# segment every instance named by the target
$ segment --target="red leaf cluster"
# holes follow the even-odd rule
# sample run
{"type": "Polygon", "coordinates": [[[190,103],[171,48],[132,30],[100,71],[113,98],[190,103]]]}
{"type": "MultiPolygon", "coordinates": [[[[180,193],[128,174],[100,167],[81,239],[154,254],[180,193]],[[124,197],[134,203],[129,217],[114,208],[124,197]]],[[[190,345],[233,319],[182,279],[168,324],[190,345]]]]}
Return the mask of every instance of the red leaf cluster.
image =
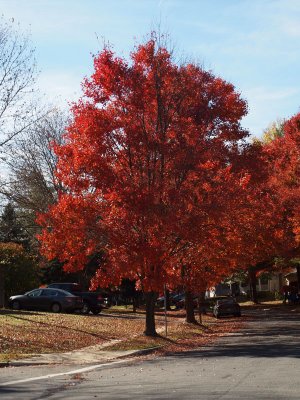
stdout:
{"type": "Polygon", "coordinates": [[[64,144],[54,146],[58,159],[57,177],[66,189],[55,206],[38,220],[44,229],[40,237],[43,253],[49,258],[57,257],[65,263],[65,269],[71,271],[83,269],[91,253],[104,249],[107,255],[105,264],[101,264],[92,282],[93,287],[119,283],[123,277],[135,279],[144,291],[161,291],[165,283],[171,288],[183,284],[188,288],[200,290],[218,281],[238,266],[251,265],[274,251],[274,242],[270,237],[280,238],[283,228],[277,225],[277,215],[281,210],[277,206],[270,187],[264,186],[267,169],[261,147],[244,143],[247,133],[240,127],[240,119],[246,114],[247,106],[231,84],[193,64],[177,65],[166,48],[160,46],[154,35],[148,42],[137,47],[131,55],[130,62],[115,56],[111,49],[105,48],[94,60],[94,73],[83,84],[84,96],[73,108],[73,121],[66,132],[64,144]]]}

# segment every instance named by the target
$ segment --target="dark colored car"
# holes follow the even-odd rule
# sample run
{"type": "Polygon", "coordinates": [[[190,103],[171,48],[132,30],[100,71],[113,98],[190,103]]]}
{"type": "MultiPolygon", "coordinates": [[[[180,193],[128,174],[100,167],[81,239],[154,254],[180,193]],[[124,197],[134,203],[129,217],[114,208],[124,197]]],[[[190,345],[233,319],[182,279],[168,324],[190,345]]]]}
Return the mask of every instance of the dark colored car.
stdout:
{"type": "Polygon", "coordinates": [[[32,310],[40,310],[56,312],[57,313],[63,311],[72,312],[76,310],[80,310],[83,306],[83,302],[80,296],[76,296],[66,291],[58,289],[38,288],[40,289],[35,289],[22,295],[11,296],[9,299],[9,305],[12,309],[17,310],[23,309],[32,310]]]}
{"type": "Polygon", "coordinates": [[[94,315],[99,314],[104,307],[104,300],[103,296],[99,293],[95,292],[83,292],[80,285],[77,283],[54,283],[47,285],[47,288],[53,288],[65,290],[81,298],[83,302],[83,306],[81,310],[82,314],[87,314],[91,311],[94,315]]]}
{"type": "Polygon", "coordinates": [[[213,313],[214,309],[214,308],[219,300],[225,300],[231,297],[225,296],[217,296],[213,297],[205,298],[204,302],[203,303],[203,312],[206,313],[213,313]]]}
{"type": "MultiPolygon", "coordinates": [[[[170,306],[176,306],[178,298],[182,296],[182,294],[173,293],[169,293],[169,302],[170,306]]],[[[161,308],[165,306],[165,296],[160,296],[162,297],[158,297],[156,301],[156,305],[161,308]]]]}
{"type": "MultiPolygon", "coordinates": [[[[173,298],[173,302],[177,309],[184,309],[185,307],[185,294],[183,293],[184,294],[179,294],[173,298]]],[[[192,298],[194,308],[196,308],[198,305],[198,299],[197,301],[198,296],[193,296],[193,300],[192,298]]]]}
{"type": "Polygon", "coordinates": [[[213,315],[217,318],[221,317],[222,316],[226,316],[231,315],[239,317],[241,316],[241,310],[239,305],[234,298],[232,298],[228,297],[228,298],[221,299],[217,301],[213,309],[213,315]]]}

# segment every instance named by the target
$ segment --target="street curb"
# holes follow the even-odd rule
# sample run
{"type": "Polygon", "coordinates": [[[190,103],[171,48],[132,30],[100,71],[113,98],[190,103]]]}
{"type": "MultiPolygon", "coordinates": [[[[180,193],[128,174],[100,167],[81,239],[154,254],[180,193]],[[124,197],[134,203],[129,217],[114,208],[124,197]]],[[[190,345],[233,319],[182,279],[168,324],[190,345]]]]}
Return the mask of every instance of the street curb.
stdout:
{"type": "MultiPolygon", "coordinates": [[[[48,362],[33,362],[19,361],[15,360],[17,361],[0,362],[0,368],[12,367],[33,366],[38,366],[53,365],[64,364],[62,363],[56,362],[58,363],[48,362]]],[[[159,345],[161,346],[157,346],[149,348],[144,349],[134,350],[130,353],[125,355],[121,355],[117,357],[111,359],[105,360],[108,364],[113,361],[117,359],[127,358],[132,356],[139,355],[143,355],[150,354],[155,351],[165,346],[159,345]]],[[[92,365],[97,363],[100,361],[96,361],[94,362],[88,363],[85,365],[92,365]]]]}
{"type": "Polygon", "coordinates": [[[155,351],[165,346],[161,345],[158,345],[160,346],[157,346],[149,348],[137,350],[133,350],[133,353],[125,356],[126,355],[118,357],[117,356],[118,360],[120,358],[127,357],[133,355],[138,355],[142,354],[147,355],[145,354],[150,354],[155,351]]]}

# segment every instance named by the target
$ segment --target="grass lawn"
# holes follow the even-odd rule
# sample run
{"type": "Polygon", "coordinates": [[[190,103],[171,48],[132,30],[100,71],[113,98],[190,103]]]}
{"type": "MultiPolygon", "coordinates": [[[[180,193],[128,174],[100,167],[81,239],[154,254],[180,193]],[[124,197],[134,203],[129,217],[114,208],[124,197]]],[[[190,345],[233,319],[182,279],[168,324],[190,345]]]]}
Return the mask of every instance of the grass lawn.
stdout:
{"type": "Polygon", "coordinates": [[[29,311],[0,310],[0,361],[4,361],[12,357],[17,358],[30,354],[60,352],[68,351],[84,347],[103,343],[113,339],[124,339],[131,335],[136,335],[143,331],[145,321],[141,318],[136,318],[132,315],[125,318],[114,314],[108,314],[96,316],[90,315],[87,316],[78,314],[59,314],[29,311]]]}
{"type": "Polygon", "coordinates": [[[116,350],[143,349],[156,346],[163,346],[164,351],[170,351],[191,348],[208,342],[214,337],[237,328],[240,324],[240,320],[234,319],[217,320],[209,316],[203,316],[203,326],[186,324],[184,322],[185,315],[183,311],[172,311],[168,313],[168,338],[164,337],[164,312],[156,312],[157,330],[161,336],[153,338],[143,336],[145,311],[140,309],[134,314],[130,308],[120,307],[114,307],[96,316],[92,315],[68,314],[59,314],[29,311],[0,310],[0,362],[27,357],[33,354],[64,352],[99,344],[103,344],[115,339],[121,340],[121,342],[105,348],[105,350],[116,350]]]}

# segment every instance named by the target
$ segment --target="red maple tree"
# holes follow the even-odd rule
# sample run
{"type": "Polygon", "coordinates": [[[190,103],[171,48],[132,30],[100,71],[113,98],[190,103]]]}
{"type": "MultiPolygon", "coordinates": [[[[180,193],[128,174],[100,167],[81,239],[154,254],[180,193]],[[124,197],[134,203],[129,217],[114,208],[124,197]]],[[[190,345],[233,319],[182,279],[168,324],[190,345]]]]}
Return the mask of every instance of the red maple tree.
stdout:
{"type": "MultiPolygon", "coordinates": [[[[279,255],[287,260],[300,256],[300,209],[299,205],[300,201],[300,112],[282,124],[282,130],[279,135],[265,145],[264,149],[269,168],[269,185],[276,197],[277,201],[277,207],[282,210],[277,220],[281,223],[281,227],[277,232],[277,238],[280,244],[279,251],[279,255]]],[[[300,281],[300,268],[297,264],[298,280],[298,286],[300,281]]]]}
{"type": "Polygon", "coordinates": [[[186,263],[193,277],[192,268],[200,274],[209,266],[226,270],[227,266],[236,263],[225,246],[234,242],[235,233],[229,216],[239,212],[233,205],[234,196],[246,185],[247,175],[242,171],[234,171],[233,165],[240,160],[241,143],[248,134],[240,127],[240,119],[246,112],[247,106],[231,84],[194,64],[178,65],[154,33],[148,42],[137,47],[131,54],[130,62],[116,56],[111,49],[106,47],[94,59],[94,71],[91,77],[83,82],[84,97],[73,107],[73,121],[66,132],[64,145],[54,146],[58,158],[57,177],[67,189],[60,196],[57,204],[38,220],[44,228],[40,237],[43,253],[49,258],[57,257],[65,263],[64,268],[70,271],[83,269],[90,256],[101,249],[106,249],[106,262],[100,266],[91,284],[93,288],[116,284],[124,277],[136,280],[146,297],[146,335],[155,335],[154,305],[157,292],[162,291],[163,285],[174,286],[180,275],[182,261],[189,259],[201,261],[186,263]],[[228,261],[220,262],[226,256],[228,261]]]}

